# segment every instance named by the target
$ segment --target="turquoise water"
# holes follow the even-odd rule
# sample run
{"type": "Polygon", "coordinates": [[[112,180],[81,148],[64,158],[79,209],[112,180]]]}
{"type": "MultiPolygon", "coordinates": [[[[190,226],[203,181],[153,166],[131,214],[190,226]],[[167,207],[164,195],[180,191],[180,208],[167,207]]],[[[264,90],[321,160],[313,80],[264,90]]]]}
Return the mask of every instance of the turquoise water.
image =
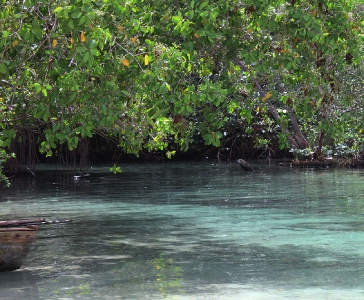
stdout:
{"type": "Polygon", "coordinates": [[[202,162],[154,164],[121,164],[122,173],[115,175],[109,171],[110,166],[92,167],[89,179],[73,180],[73,172],[46,168],[37,172],[37,178],[13,178],[11,189],[0,189],[0,219],[45,217],[49,219],[73,218],[72,224],[42,226],[30,253],[21,270],[10,273],[0,273],[0,299],[39,299],[346,299],[364,299],[364,171],[345,169],[293,169],[266,162],[251,162],[257,172],[245,173],[237,163],[208,161],[202,162]]]}

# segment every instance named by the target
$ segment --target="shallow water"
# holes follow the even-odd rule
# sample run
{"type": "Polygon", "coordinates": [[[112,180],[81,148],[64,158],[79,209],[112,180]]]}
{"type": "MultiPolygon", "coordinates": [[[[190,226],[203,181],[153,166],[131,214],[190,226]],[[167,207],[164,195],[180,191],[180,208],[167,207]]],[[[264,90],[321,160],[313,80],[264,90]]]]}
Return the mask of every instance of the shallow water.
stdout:
{"type": "Polygon", "coordinates": [[[0,299],[221,299],[364,299],[364,171],[344,169],[293,169],[266,162],[253,162],[255,173],[245,173],[236,162],[202,162],[153,164],[122,164],[122,173],[115,175],[109,171],[110,166],[93,167],[88,179],[73,180],[73,172],[48,169],[37,171],[37,178],[14,178],[10,189],[0,189],[0,219],[9,219],[43,217],[50,219],[73,218],[72,224],[42,226],[31,251],[21,269],[10,273],[0,273],[0,299]]]}

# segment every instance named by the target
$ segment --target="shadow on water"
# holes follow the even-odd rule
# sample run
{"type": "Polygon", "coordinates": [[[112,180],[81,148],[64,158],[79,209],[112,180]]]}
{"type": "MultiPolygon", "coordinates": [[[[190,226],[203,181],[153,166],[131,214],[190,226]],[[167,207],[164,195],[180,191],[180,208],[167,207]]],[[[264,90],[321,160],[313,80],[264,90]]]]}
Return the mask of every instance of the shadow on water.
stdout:
{"type": "MultiPolygon", "coordinates": [[[[153,260],[164,258],[171,266],[180,267],[183,271],[183,282],[188,282],[191,290],[200,284],[251,283],[251,282],[289,287],[302,286],[317,286],[329,288],[333,285],[337,287],[358,286],[364,288],[364,284],[362,280],[364,268],[362,256],[338,251],[329,244],[316,247],[308,245],[302,246],[287,243],[273,247],[269,247],[247,241],[238,243],[227,242],[225,238],[214,238],[203,229],[196,229],[192,232],[183,232],[183,225],[178,226],[180,230],[172,232],[170,227],[162,228],[161,223],[169,223],[168,221],[159,219],[151,219],[144,222],[140,221],[137,228],[127,220],[121,223],[109,222],[106,228],[111,232],[118,227],[116,235],[105,237],[103,250],[108,249],[105,253],[110,253],[109,259],[104,258],[92,265],[93,272],[112,270],[121,276],[114,277],[116,283],[122,275],[128,273],[130,277],[144,275],[143,281],[148,281],[156,274],[147,271],[153,268],[153,260]]],[[[90,267],[86,259],[78,264],[82,269],[90,267]]],[[[77,255],[77,249],[70,250],[77,255]]],[[[86,257],[91,254],[86,251],[86,257]]]]}
{"type": "MultiPolygon", "coordinates": [[[[227,241],[225,237],[215,237],[202,228],[190,232],[189,224],[184,225],[177,219],[147,218],[140,216],[139,220],[126,219],[122,221],[112,220],[104,221],[102,227],[93,226],[97,220],[82,221],[74,226],[67,236],[41,238],[35,250],[42,248],[47,253],[54,251],[52,256],[43,255],[37,259],[30,260],[28,266],[38,279],[48,278],[47,286],[58,285],[69,287],[58,292],[62,295],[85,296],[92,294],[96,298],[103,293],[111,294],[119,289],[126,293],[130,299],[148,299],[147,295],[180,294],[190,295],[198,293],[200,287],[205,285],[250,284],[279,287],[287,289],[317,287],[328,289],[333,287],[346,289],[351,287],[364,288],[363,277],[364,265],[363,257],[335,249],[331,244],[314,246],[307,245],[301,246],[287,243],[275,246],[265,246],[260,243],[252,243],[248,240],[236,242],[227,241]],[[58,244],[57,250],[46,249],[49,244],[58,244]],[[63,240],[61,245],[58,240],[63,240]],[[103,236],[102,242],[99,236],[103,236]]],[[[51,288],[48,296],[55,297],[51,288]]]]}
{"type": "Polygon", "coordinates": [[[15,300],[21,300],[25,299],[34,300],[38,300],[38,292],[36,282],[32,274],[28,271],[21,270],[13,272],[6,272],[0,273],[0,300],[8,300],[10,299],[15,300]]]}

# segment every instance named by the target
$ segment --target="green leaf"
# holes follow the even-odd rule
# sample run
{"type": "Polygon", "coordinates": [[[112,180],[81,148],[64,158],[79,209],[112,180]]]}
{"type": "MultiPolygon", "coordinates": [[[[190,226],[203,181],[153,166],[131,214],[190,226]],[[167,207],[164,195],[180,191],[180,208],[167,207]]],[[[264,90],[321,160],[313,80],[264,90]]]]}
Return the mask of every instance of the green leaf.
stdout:
{"type": "Polygon", "coordinates": [[[92,69],[91,68],[93,67],[94,61],[94,56],[92,55],[90,55],[88,59],[87,64],[88,68],[92,69]]]}
{"type": "Polygon", "coordinates": [[[37,82],[33,84],[33,88],[34,88],[36,93],[40,93],[42,89],[40,83],[37,83],[37,82]]]}
{"type": "Polygon", "coordinates": [[[78,11],[76,11],[71,14],[71,18],[76,19],[80,18],[80,17],[82,14],[82,12],[78,11]]]}
{"type": "Polygon", "coordinates": [[[97,47],[98,43],[95,39],[91,39],[89,45],[89,47],[90,49],[95,48],[97,47]]]}
{"type": "Polygon", "coordinates": [[[93,48],[91,49],[90,50],[90,51],[93,55],[98,56],[100,55],[100,53],[97,49],[93,48]]]}
{"type": "Polygon", "coordinates": [[[7,74],[8,71],[6,65],[2,63],[0,63],[0,74],[5,74],[3,75],[7,74]]]}
{"type": "Polygon", "coordinates": [[[58,7],[54,9],[54,12],[57,13],[57,14],[62,12],[64,8],[62,7],[58,7]]]}
{"type": "Polygon", "coordinates": [[[43,35],[43,30],[37,29],[39,28],[34,28],[32,31],[32,32],[36,37],[38,39],[42,39],[43,35]]]}
{"type": "Polygon", "coordinates": [[[13,128],[9,129],[8,130],[6,129],[2,130],[1,135],[6,138],[10,140],[14,138],[15,138],[16,134],[15,133],[15,129],[13,128]]]}
{"type": "Polygon", "coordinates": [[[86,19],[85,15],[84,17],[83,15],[80,19],[78,24],[81,25],[85,23],[86,19]]]}
{"type": "Polygon", "coordinates": [[[111,170],[114,174],[121,173],[122,172],[120,167],[118,165],[117,167],[115,163],[114,166],[110,168],[110,172],[111,170]]]}
{"type": "Polygon", "coordinates": [[[77,47],[76,50],[77,53],[83,53],[87,51],[87,48],[83,46],[79,46],[81,47],[77,47]]]}
{"type": "Polygon", "coordinates": [[[172,21],[177,24],[181,23],[182,20],[181,19],[179,16],[172,16],[172,21]]]}
{"type": "Polygon", "coordinates": [[[107,81],[106,84],[106,85],[111,86],[115,86],[115,81],[113,80],[109,80],[111,81],[107,81]]]}
{"type": "Polygon", "coordinates": [[[209,12],[208,11],[204,11],[200,13],[200,17],[205,18],[209,15],[209,12]]]}
{"type": "Polygon", "coordinates": [[[69,13],[68,9],[64,9],[63,12],[63,17],[66,19],[70,18],[69,17],[69,13]]]}
{"type": "Polygon", "coordinates": [[[68,24],[70,29],[74,29],[75,27],[74,28],[74,23],[72,19],[69,19],[69,20],[68,24]]]}
{"type": "Polygon", "coordinates": [[[99,48],[102,50],[104,49],[104,45],[105,45],[104,41],[100,40],[98,43],[99,48]]]}
{"type": "Polygon", "coordinates": [[[200,5],[199,10],[203,10],[204,8],[205,7],[209,4],[206,2],[202,2],[200,5]]]}
{"type": "Polygon", "coordinates": [[[145,42],[150,46],[154,46],[155,44],[155,42],[149,39],[146,39],[145,42]]]}
{"type": "Polygon", "coordinates": [[[61,14],[63,11],[63,7],[58,7],[54,9],[54,12],[57,14],[61,14]]]}
{"type": "Polygon", "coordinates": [[[42,118],[44,122],[47,122],[49,119],[50,115],[49,111],[48,111],[44,112],[44,113],[42,118]]]}

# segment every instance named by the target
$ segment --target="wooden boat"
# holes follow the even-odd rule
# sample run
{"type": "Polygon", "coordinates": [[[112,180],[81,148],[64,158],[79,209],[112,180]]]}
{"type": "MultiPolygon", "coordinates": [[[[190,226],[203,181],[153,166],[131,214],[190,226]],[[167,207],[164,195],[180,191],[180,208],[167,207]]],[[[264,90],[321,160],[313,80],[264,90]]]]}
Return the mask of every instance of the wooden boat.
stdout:
{"type": "Polygon", "coordinates": [[[36,237],[38,226],[36,225],[30,225],[23,227],[0,227],[0,271],[12,271],[20,268],[23,262],[27,256],[30,250],[32,244],[36,237]]]}
{"type": "Polygon", "coordinates": [[[70,222],[73,220],[51,221],[47,221],[44,219],[36,219],[32,220],[22,220],[0,221],[0,272],[8,271],[12,271],[20,268],[22,264],[29,252],[32,244],[35,240],[38,229],[38,225],[45,224],[53,224],[70,222]]]}

